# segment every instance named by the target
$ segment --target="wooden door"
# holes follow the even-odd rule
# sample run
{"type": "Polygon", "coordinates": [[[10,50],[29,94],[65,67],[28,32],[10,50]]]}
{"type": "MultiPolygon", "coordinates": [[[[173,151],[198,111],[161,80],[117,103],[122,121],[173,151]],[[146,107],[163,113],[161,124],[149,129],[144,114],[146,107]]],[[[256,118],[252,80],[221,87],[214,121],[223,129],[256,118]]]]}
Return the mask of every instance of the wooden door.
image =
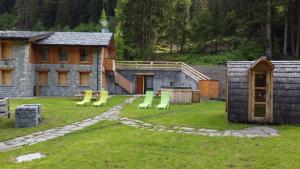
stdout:
{"type": "Polygon", "coordinates": [[[252,121],[257,122],[271,122],[272,120],[272,74],[269,72],[255,72],[253,73],[252,82],[253,80],[252,87],[252,101],[251,99],[252,105],[251,103],[252,110],[251,117],[252,121]]]}
{"type": "Polygon", "coordinates": [[[140,75],[136,76],[136,94],[144,94],[144,76],[140,75]]]}

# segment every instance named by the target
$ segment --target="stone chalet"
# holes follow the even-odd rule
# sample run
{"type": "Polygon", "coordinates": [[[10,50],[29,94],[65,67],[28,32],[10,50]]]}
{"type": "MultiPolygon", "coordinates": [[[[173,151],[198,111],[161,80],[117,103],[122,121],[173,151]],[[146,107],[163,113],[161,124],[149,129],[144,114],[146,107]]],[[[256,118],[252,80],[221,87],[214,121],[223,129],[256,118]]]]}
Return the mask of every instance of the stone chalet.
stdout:
{"type": "Polygon", "coordinates": [[[164,86],[188,87],[194,90],[200,90],[203,97],[217,98],[218,88],[217,83],[208,77],[189,66],[183,63],[177,62],[128,62],[124,61],[116,62],[116,48],[113,33],[107,33],[67,32],[42,32],[20,31],[0,31],[0,97],[21,97],[44,96],[73,96],[84,90],[88,90],[99,91],[103,89],[108,90],[110,94],[142,94],[147,90],[153,90],[157,92],[164,86]]]}

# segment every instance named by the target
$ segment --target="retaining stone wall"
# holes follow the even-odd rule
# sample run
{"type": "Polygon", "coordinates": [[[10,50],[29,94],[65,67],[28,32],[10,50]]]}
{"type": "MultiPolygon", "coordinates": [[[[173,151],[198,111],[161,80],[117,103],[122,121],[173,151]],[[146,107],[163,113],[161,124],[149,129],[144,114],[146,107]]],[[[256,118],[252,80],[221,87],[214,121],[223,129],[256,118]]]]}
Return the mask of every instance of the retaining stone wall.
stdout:
{"type": "MultiPolygon", "coordinates": [[[[151,71],[147,70],[138,71],[136,70],[117,70],[118,72],[128,80],[133,83],[134,94],[135,92],[136,77],[136,73],[152,73],[154,74],[153,83],[154,92],[156,92],[161,89],[162,86],[170,86],[170,82],[175,82],[173,86],[186,87],[192,87],[193,90],[198,90],[198,82],[194,80],[181,71],[176,71],[156,70],[151,71]]],[[[114,83],[114,78],[113,74],[111,74],[108,79],[108,87],[107,87],[110,94],[120,95],[122,94],[126,94],[126,93],[121,87],[114,83]]]]}

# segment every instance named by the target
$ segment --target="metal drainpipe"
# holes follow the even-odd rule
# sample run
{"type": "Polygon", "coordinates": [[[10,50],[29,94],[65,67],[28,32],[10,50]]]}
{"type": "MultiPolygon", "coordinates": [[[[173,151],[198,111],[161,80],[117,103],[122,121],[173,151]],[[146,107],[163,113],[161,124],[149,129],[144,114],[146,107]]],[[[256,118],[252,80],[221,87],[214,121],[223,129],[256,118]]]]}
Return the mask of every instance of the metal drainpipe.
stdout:
{"type": "Polygon", "coordinates": [[[96,60],[97,64],[96,66],[97,72],[97,91],[99,91],[99,58],[101,54],[102,50],[103,49],[98,49],[97,58],[97,62],[96,60]]]}

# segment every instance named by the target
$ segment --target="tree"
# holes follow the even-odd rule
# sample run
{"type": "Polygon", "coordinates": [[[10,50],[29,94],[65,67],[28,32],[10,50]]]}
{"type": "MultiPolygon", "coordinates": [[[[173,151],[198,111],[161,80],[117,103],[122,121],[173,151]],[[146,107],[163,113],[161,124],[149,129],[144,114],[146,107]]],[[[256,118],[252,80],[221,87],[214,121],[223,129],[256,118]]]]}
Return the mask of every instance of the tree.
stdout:
{"type": "Polygon", "coordinates": [[[3,30],[7,30],[14,29],[17,25],[17,17],[15,15],[7,13],[4,13],[4,14],[0,16],[0,29],[3,30]]]}
{"type": "Polygon", "coordinates": [[[154,11],[158,9],[152,4],[158,4],[159,0],[129,0],[124,6],[123,13],[123,19],[121,26],[123,32],[124,42],[128,47],[132,49],[136,49],[138,56],[136,57],[145,57],[152,53],[155,36],[155,27],[159,22],[157,19],[158,17],[154,11]]]}
{"type": "Polygon", "coordinates": [[[272,4],[271,0],[267,0],[267,13],[266,30],[266,36],[267,42],[268,46],[267,44],[266,54],[269,59],[272,59],[272,24],[271,26],[272,20],[272,13],[271,15],[272,9],[272,4]]]}
{"type": "Polygon", "coordinates": [[[41,11],[41,18],[40,16],[41,21],[43,24],[43,26],[47,29],[53,26],[55,26],[54,25],[56,21],[56,13],[58,6],[58,0],[44,0],[43,3],[41,11]]]}

